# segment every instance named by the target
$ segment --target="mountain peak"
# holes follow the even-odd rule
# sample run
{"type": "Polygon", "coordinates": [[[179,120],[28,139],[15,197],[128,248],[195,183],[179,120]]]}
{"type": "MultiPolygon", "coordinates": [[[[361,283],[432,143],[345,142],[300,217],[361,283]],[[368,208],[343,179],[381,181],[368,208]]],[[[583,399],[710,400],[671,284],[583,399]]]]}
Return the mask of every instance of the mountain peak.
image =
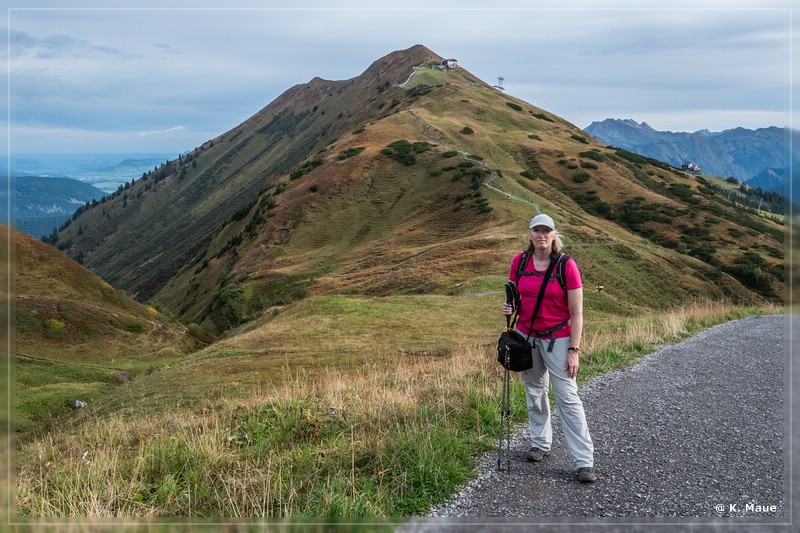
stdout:
{"type": "Polygon", "coordinates": [[[606,119],[601,122],[594,122],[587,127],[585,131],[590,134],[606,143],[616,146],[627,148],[632,145],[645,144],[652,141],[658,132],[649,126],[646,122],[638,123],[632,119],[606,119]]]}
{"type": "MultiPolygon", "coordinates": [[[[615,151],[580,134],[580,130],[556,116],[498,90],[424,46],[416,45],[377,58],[362,74],[346,80],[326,81],[316,77],[307,83],[295,85],[242,124],[143,177],[96,208],[87,209],[51,241],[139,299],[156,301],[188,323],[195,323],[217,335],[237,325],[241,319],[310,294],[422,292],[445,291],[457,276],[469,277],[496,267],[497,258],[514,250],[510,240],[499,246],[484,237],[506,226],[512,214],[510,194],[498,195],[496,191],[536,189],[536,196],[525,196],[526,214],[534,197],[548,197],[547,188],[577,199],[561,215],[573,210],[583,222],[599,215],[608,220],[628,198],[609,191],[625,190],[629,196],[653,198],[653,205],[664,205],[663,191],[648,191],[648,183],[629,182],[639,172],[617,169],[639,163],[620,160],[615,151]],[[577,182],[593,178],[603,191],[587,197],[577,182]],[[449,252],[463,247],[466,232],[474,245],[467,254],[449,252]],[[408,261],[423,249],[433,250],[420,261],[408,261]],[[575,174],[575,167],[594,170],[575,174]]],[[[620,128],[641,136],[652,133],[651,127],[631,122],[620,128]]],[[[687,178],[658,173],[666,182],[687,178]]],[[[454,50],[446,50],[447,58],[458,57],[454,50]]]]}
{"type": "Polygon", "coordinates": [[[420,44],[417,44],[407,49],[394,51],[375,61],[362,73],[362,77],[376,76],[382,79],[388,79],[396,83],[400,82],[399,77],[405,79],[414,68],[425,63],[441,62],[443,58],[426,47],[420,44]]]}

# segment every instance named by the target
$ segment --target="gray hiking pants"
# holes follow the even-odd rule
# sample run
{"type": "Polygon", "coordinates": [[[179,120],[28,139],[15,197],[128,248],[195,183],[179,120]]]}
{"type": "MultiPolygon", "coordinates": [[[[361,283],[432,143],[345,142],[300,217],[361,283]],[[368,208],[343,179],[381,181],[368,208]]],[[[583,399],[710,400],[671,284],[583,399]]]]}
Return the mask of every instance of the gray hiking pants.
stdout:
{"type": "Polygon", "coordinates": [[[552,432],[548,394],[548,382],[552,383],[556,401],[556,408],[560,416],[561,423],[574,468],[593,466],[593,444],[590,436],[582,402],[579,397],[576,380],[569,377],[564,368],[570,339],[565,337],[555,340],[552,352],[546,352],[550,339],[532,338],[533,368],[520,373],[525,390],[529,417],[532,446],[546,451],[551,449],[552,441],[552,432]]]}

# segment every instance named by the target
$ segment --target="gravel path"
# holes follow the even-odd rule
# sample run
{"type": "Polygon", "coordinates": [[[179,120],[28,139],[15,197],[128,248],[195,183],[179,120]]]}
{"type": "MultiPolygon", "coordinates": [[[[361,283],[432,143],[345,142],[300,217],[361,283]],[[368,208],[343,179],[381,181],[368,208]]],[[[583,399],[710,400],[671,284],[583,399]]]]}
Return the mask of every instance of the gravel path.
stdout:
{"type": "Polygon", "coordinates": [[[551,456],[538,465],[524,460],[528,446],[527,423],[518,427],[512,440],[511,472],[496,472],[496,451],[485,455],[478,469],[479,476],[448,502],[431,510],[429,518],[419,519],[400,528],[414,531],[471,530],[492,531],[532,524],[547,525],[549,530],[558,531],[578,522],[588,525],[583,531],[596,531],[594,526],[620,524],[620,530],[630,531],[640,517],[641,532],[653,530],[652,523],[679,524],[699,532],[711,526],[745,526],[746,531],[784,531],[790,517],[789,500],[784,497],[785,468],[784,353],[786,318],[782,315],[751,317],[719,325],[679,344],[661,347],[633,367],[594,379],[580,390],[595,448],[596,484],[576,483],[557,415],[554,419],[554,442],[551,456]]]}

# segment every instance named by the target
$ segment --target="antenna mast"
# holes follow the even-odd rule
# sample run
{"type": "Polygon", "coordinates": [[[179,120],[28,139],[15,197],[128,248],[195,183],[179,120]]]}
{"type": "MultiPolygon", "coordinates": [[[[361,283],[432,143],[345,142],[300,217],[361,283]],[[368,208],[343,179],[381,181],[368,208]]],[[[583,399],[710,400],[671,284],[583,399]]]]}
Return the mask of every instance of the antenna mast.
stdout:
{"type": "Polygon", "coordinates": [[[503,76],[499,76],[497,77],[498,83],[497,85],[494,85],[494,88],[503,91],[505,90],[503,86],[502,86],[504,79],[504,77],[503,76]]]}

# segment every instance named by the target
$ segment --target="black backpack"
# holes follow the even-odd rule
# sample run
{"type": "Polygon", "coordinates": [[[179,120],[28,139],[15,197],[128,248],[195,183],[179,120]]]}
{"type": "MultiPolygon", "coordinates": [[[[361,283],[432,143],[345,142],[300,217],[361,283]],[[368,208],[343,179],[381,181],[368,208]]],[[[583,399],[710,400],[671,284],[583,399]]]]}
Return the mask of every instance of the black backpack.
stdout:
{"type": "MultiPolygon", "coordinates": [[[[570,256],[563,253],[550,253],[550,259],[556,261],[556,265],[552,276],[557,280],[563,291],[567,293],[565,273],[565,266],[570,256]]],[[[518,266],[517,275],[517,284],[522,275],[533,275],[533,272],[524,272],[530,257],[527,251],[523,252],[523,253],[518,266]]]]}

